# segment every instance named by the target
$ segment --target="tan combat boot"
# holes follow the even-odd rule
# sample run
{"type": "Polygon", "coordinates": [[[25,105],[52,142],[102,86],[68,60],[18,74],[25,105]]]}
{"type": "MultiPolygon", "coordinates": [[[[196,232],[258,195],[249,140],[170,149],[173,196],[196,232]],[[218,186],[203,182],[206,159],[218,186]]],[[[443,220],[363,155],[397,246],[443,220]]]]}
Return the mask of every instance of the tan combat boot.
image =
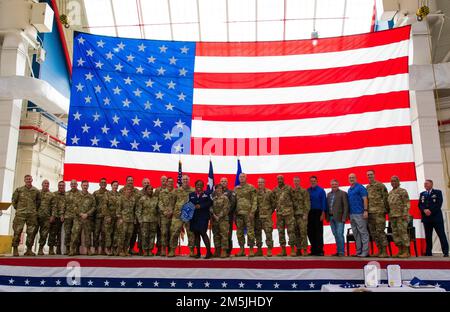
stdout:
{"type": "Polygon", "coordinates": [[[297,256],[295,251],[295,247],[292,246],[291,248],[290,257],[296,257],[297,256]]]}
{"type": "Polygon", "coordinates": [[[308,256],[308,253],[306,248],[302,250],[302,256],[308,256]]]}
{"type": "Polygon", "coordinates": [[[384,248],[379,252],[378,257],[379,258],[388,258],[389,256],[386,252],[385,248],[384,248]]]}
{"type": "Polygon", "coordinates": [[[70,250],[68,254],[69,257],[71,257],[76,255],[75,249],[74,248],[70,248],[70,250]]]}
{"type": "Polygon", "coordinates": [[[257,252],[256,251],[255,256],[260,257],[264,256],[263,255],[262,247],[258,247],[257,252]]]}
{"type": "Polygon", "coordinates": [[[287,255],[286,252],[286,248],[287,247],[283,246],[282,245],[281,250],[282,248],[281,253],[280,253],[276,256],[283,257],[281,256],[286,256],[287,255]]]}
{"type": "Polygon", "coordinates": [[[302,254],[302,249],[298,248],[297,248],[296,252],[296,256],[301,256],[302,254]]]}
{"type": "Polygon", "coordinates": [[[272,247],[268,247],[267,250],[267,257],[272,257],[272,247]]]}
{"type": "Polygon", "coordinates": [[[398,258],[408,258],[409,256],[408,247],[406,246],[401,246],[398,254],[397,255],[398,258]]]}
{"type": "Polygon", "coordinates": [[[169,248],[169,252],[167,256],[170,257],[175,257],[175,253],[173,248],[169,248]]]}
{"type": "Polygon", "coordinates": [[[195,257],[195,253],[194,248],[191,247],[190,250],[189,257],[195,257]]]}
{"type": "Polygon", "coordinates": [[[245,252],[244,247],[240,247],[240,251],[236,254],[235,253],[235,257],[241,257],[245,256],[245,252]]]}
{"type": "Polygon", "coordinates": [[[105,248],[105,253],[108,257],[109,256],[111,255],[111,251],[110,248],[105,248]]]}
{"type": "Polygon", "coordinates": [[[166,255],[166,248],[164,245],[161,250],[160,256],[165,257],[166,255]]]}
{"type": "Polygon", "coordinates": [[[27,247],[27,250],[24,254],[24,256],[35,256],[35,252],[34,254],[32,251],[31,245],[30,247],[27,247]]]}
{"type": "Polygon", "coordinates": [[[19,255],[18,247],[13,247],[13,255],[14,257],[18,257],[19,255]]]}
{"type": "Polygon", "coordinates": [[[226,250],[224,249],[222,249],[220,254],[220,258],[226,258],[228,255],[226,250]]]}
{"type": "Polygon", "coordinates": [[[39,246],[38,253],[39,256],[43,256],[44,254],[43,250],[43,246],[39,246]]]}
{"type": "Polygon", "coordinates": [[[250,257],[254,257],[255,255],[255,250],[254,252],[253,247],[250,247],[248,250],[248,256],[250,257]]]}
{"type": "Polygon", "coordinates": [[[55,255],[54,247],[52,246],[53,247],[49,247],[49,251],[48,255],[52,256],[55,255]]]}
{"type": "Polygon", "coordinates": [[[68,246],[66,246],[64,255],[69,255],[71,250],[70,245],[68,246]]]}
{"type": "Polygon", "coordinates": [[[221,249],[222,248],[215,248],[215,250],[213,256],[215,258],[216,258],[220,257],[221,251],[220,253],[221,249]]]}

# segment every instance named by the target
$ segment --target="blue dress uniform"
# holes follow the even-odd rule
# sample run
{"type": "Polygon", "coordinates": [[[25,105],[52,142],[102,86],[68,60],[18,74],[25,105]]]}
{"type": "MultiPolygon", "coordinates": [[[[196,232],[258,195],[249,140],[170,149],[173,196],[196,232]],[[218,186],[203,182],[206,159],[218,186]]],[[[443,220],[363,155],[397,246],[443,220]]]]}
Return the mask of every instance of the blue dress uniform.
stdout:
{"type": "Polygon", "coordinates": [[[210,207],[214,204],[209,194],[205,192],[200,194],[196,193],[197,192],[193,192],[189,194],[189,201],[195,205],[200,205],[200,209],[195,209],[193,217],[190,223],[190,230],[194,232],[205,233],[208,228],[208,224],[210,217],[210,207]]]}
{"type": "Polygon", "coordinates": [[[443,217],[441,207],[442,207],[443,199],[442,192],[436,189],[432,189],[429,191],[425,191],[421,193],[419,199],[419,208],[421,212],[422,216],[422,220],[424,227],[425,231],[426,247],[426,256],[432,256],[432,239],[433,229],[435,230],[439,238],[442,250],[444,256],[448,256],[449,250],[449,245],[445,234],[443,217]],[[427,216],[424,212],[425,209],[429,209],[431,211],[431,215],[427,216]]]}

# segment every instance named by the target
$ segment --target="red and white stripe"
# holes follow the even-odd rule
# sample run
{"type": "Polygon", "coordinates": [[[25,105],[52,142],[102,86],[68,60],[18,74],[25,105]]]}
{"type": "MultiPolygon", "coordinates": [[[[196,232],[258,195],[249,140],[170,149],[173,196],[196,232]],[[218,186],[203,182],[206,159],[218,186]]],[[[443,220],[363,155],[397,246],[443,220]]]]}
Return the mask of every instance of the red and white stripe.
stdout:
{"type": "MultiPolygon", "coordinates": [[[[348,173],[357,173],[361,183],[367,183],[365,170],[374,169],[378,180],[389,185],[391,175],[398,175],[412,198],[411,214],[420,219],[417,207],[418,192],[414,162],[408,87],[408,57],[410,26],[391,30],[352,36],[320,39],[315,44],[310,40],[275,42],[197,43],[195,61],[191,155],[182,155],[183,172],[189,174],[192,180],[200,178],[206,180],[210,156],[213,162],[216,177],[226,176],[230,182],[234,181],[236,170],[236,156],[240,157],[242,167],[250,183],[256,184],[257,178],[264,177],[268,187],[275,187],[277,174],[284,174],[288,184],[297,174],[306,188],[309,175],[316,174],[321,185],[327,188],[331,179],[337,178],[343,187],[348,187],[348,173]]],[[[147,176],[156,186],[162,174],[176,176],[180,156],[176,155],[69,146],[66,150],[65,180],[87,178],[94,183],[104,176],[109,180],[124,181],[127,175],[133,175],[137,181],[147,176]]]]}

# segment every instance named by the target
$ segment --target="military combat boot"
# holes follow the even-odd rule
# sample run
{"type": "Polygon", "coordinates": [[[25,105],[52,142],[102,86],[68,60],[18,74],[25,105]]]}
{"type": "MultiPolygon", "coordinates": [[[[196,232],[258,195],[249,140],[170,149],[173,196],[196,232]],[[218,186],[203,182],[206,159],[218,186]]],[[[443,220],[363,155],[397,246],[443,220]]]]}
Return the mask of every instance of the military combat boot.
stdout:
{"type": "Polygon", "coordinates": [[[35,253],[32,252],[32,247],[30,246],[26,248],[28,249],[27,250],[24,254],[24,256],[35,256],[35,253]]]}
{"type": "Polygon", "coordinates": [[[302,250],[302,256],[308,256],[308,253],[306,248],[302,250]]]}
{"type": "Polygon", "coordinates": [[[296,254],[297,256],[301,256],[302,254],[302,250],[298,248],[297,247],[296,254]]]}
{"type": "Polygon", "coordinates": [[[221,252],[220,254],[220,248],[215,248],[215,250],[213,256],[215,258],[221,257],[220,256],[221,252]]]}
{"type": "Polygon", "coordinates": [[[222,249],[220,254],[220,258],[224,258],[228,257],[227,251],[224,249],[222,249]]]}
{"type": "Polygon", "coordinates": [[[267,257],[272,257],[272,247],[268,247],[267,250],[267,257]]]}
{"type": "Polygon", "coordinates": [[[167,256],[170,257],[175,257],[175,253],[173,248],[169,248],[169,252],[167,256]]]}
{"type": "Polygon", "coordinates": [[[249,257],[254,257],[255,255],[254,256],[254,251],[253,247],[250,247],[249,250],[249,257]]]}
{"type": "Polygon", "coordinates": [[[56,253],[57,255],[61,255],[62,253],[61,247],[59,244],[56,248],[56,253]]]}
{"type": "Polygon", "coordinates": [[[69,255],[70,251],[71,250],[70,245],[66,245],[65,251],[64,255],[69,255]]]}
{"type": "Polygon", "coordinates": [[[263,255],[262,247],[258,247],[257,252],[256,251],[255,256],[262,257],[260,256],[264,256],[263,255]]]}
{"type": "Polygon", "coordinates": [[[96,253],[91,251],[91,250],[90,246],[88,249],[87,247],[87,255],[90,256],[96,255],[96,253]]]}
{"type": "Polygon", "coordinates": [[[295,251],[295,247],[292,246],[291,249],[290,256],[292,257],[296,257],[297,256],[295,251]]]}
{"type": "MultiPolygon", "coordinates": [[[[67,255],[70,257],[77,255],[76,254],[76,253],[74,248],[70,248],[70,250],[67,255]]],[[[67,253],[67,250],[66,251],[67,253]]]]}
{"type": "Polygon", "coordinates": [[[399,250],[399,253],[397,255],[398,258],[408,258],[409,256],[408,247],[406,246],[401,246],[399,250]]]}
{"type": "Polygon", "coordinates": [[[110,248],[105,248],[105,253],[108,257],[109,256],[111,255],[111,251],[110,248]]]}
{"type": "Polygon", "coordinates": [[[13,247],[13,255],[14,257],[18,257],[19,255],[18,247],[13,247]]]}
{"type": "Polygon", "coordinates": [[[390,256],[386,253],[385,248],[384,247],[383,250],[380,251],[378,255],[378,258],[386,258],[390,256]]]}
{"type": "Polygon", "coordinates": [[[38,250],[38,254],[39,256],[43,256],[44,254],[43,250],[43,246],[41,245],[40,245],[38,250]]]}
{"type": "Polygon", "coordinates": [[[244,247],[240,247],[240,251],[236,254],[235,253],[235,257],[241,257],[245,256],[245,254],[244,247]]]}
{"type": "Polygon", "coordinates": [[[160,255],[161,256],[163,257],[166,256],[166,247],[164,247],[166,246],[162,247],[160,255]]]}
{"type": "Polygon", "coordinates": [[[195,257],[194,247],[193,249],[191,246],[190,250],[189,257],[195,257]]]}
{"type": "Polygon", "coordinates": [[[52,246],[53,247],[49,247],[49,251],[48,255],[53,256],[51,255],[55,255],[54,247],[52,246]]]}
{"type": "Polygon", "coordinates": [[[281,256],[286,256],[287,255],[286,252],[286,248],[287,247],[283,246],[282,245],[281,250],[282,248],[281,253],[280,253],[276,256],[283,257],[281,256]]]}

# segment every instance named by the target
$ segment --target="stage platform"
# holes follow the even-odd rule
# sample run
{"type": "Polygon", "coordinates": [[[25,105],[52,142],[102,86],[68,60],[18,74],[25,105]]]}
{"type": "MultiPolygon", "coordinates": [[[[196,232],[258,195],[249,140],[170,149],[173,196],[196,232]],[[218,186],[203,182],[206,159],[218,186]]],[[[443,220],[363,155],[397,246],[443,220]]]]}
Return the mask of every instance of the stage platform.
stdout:
{"type": "Polygon", "coordinates": [[[363,283],[363,266],[372,260],[378,262],[382,270],[381,279],[386,282],[386,266],[390,264],[399,264],[402,269],[402,280],[409,280],[416,277],[450,291],[450,258],[437,257],[412,257],[408,259],[381,258],[323,257],[271,257],[208,259],[195,259],[187,257],[164,258],[160,257],[141,257],[135,256],[126,258],[93,256],[67,257],[60,256],[54,257],[45,257],[0,257],[0,291],[7,291],[213,291],[320,291],[322,284],[359,283],[363,283]]]}

